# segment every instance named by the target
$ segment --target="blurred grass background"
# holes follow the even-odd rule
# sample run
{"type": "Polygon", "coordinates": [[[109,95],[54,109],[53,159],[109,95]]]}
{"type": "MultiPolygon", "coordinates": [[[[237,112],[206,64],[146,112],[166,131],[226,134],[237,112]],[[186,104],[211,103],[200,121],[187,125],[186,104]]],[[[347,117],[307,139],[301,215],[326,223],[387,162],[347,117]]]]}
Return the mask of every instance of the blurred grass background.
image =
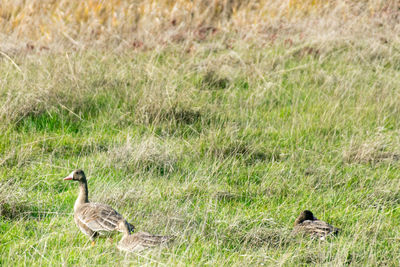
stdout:
{"type": "Polygon", "coordinates": [[[351,35],[358,30],[367,35],[371,29],[382,28],[393,28],[398,21],[398,1],[369,0],[359,1],[344,0],[334,1],[310,0],[287,0],[283,1],[267,0],[247,0],[243,1],[231,0],[181,0],[123,1],[119,0],[101,1],[67,1],[59,0],[27,1],[19,0],[13,1],[5,0],[0,3],[0,31],[3,39],[2,46],[6,43],[17,45],[22,41],[32,48],[37,44],[46,49],[52,44],[56,47],[89,47],[110,45],[114,48],[121,45],[125,47],[161,44],[205,39],[209,32],[231,34],[238,31],[247,37],[276,39],[285,33],[302,33],[302,38],[332,35],[337,38],[344,34],[351,35]]]}

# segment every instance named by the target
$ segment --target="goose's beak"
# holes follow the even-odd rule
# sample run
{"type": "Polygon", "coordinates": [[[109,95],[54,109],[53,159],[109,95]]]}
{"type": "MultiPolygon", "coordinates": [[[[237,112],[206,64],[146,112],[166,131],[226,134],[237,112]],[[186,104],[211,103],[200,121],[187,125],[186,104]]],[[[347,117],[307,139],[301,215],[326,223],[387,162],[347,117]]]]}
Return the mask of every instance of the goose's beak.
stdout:
{"type": "Polygon", "coordinates": [[[64,180],[73,180],[73,176],[74,172],[71,172],[68,176],[63,179],[64,180]]]}

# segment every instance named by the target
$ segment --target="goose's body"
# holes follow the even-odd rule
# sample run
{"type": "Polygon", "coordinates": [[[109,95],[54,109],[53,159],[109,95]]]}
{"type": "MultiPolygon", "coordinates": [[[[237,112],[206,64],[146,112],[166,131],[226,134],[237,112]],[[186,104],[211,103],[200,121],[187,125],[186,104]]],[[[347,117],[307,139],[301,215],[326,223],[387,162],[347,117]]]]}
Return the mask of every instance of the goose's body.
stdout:
{"type": "Polygon", "coordinates": [[[96,231],[96,233],[117,231],[122,232],[123,230],[118,227],[118,223],[125,220],[122,215],[121,215],[112,208],[110,206],[99,203],[85,203],[80,205],[74,213],[74,218],[75,222],[82,232],[91,237],[96,231]]]}
{"type": "Polygon", "coordinates": [[[132,234],[129,228],[129,223],[125,222],[120,222],[119,228],[122,229],[124,234],[122,238],[119,242],[117,246],[119,250],[130,252],[136,252],[144,250],[150,248],[167,244],[175,238],[174,236],[167,236],[155,235],[145,232],[140,232],[132,234]]]}
{"type": "Polygon", "coordinates": [[[122,232],[127,231],[131,232],[135,228],[125,220],[123,216],[116,211],[111,207],[107,205],[99,203],[91,203],[88,199],[88,191],[86,177],[82,170],[76,170],[63,180],[72,180],[79,181],[80,192],[74,206],[74,218],[75,222],[79,228],[85,235],[89,236],[92,241],[102,232],[110,232],[117,231],[122,232]],[[119,226],[125,225],[124,230],[119,226]]]}
{"type": "Polygon", "coordinates": [[[119,250],[130,252],[136,252],[144,250],[149,248],[153,248],[157,246],[164,245],[168,243],[175,238],[172,236],[165,236],[155,235],[145,232],[140,232],[132,234],[125,234],[118,244],[117,246],[119,250]]]}
{"type": "Polygon", "coordinates": [[[315,217],[311,211],[305,210],[300,215],[300,216],[296,219],[295,224],[293,231],[295,233],[302,233],[317,237],[321,239],[323,239],[328,235],[332,235],[330,234],[336,235],[341,230],[338,228],[334,227],[331,225],[323,221],[319,220],[315,217]]]}

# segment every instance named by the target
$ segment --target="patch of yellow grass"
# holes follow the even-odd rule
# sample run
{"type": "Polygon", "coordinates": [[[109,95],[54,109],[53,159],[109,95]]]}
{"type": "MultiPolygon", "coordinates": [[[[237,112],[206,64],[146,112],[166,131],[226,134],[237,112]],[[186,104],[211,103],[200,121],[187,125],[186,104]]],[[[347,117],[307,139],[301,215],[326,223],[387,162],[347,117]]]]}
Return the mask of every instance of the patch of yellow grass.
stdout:
{"type": "Polygon", "coordinates": [[[365,14],[371,17],[383,12],[389,13],[396,9],[396,1],[365,0],[361,3],[357,1],[290,0],[283,1],[273,0],[248,0],[244,1],[234,0],[179,0],[175,1],[167,0],[139,0],[135,1],[111,0],[106,1],[96,0],[81,1],[53,0],[39,0],[25,1],[5,0],[0,3],[0,33],[19,39],[46,44],[67,39],[75,44],[82,42],[97,40],[106,41],[121,40],[130,40],[132,36],[140,36],[141,34],[162,35],[171,31],[185,31],[213,26],[222,29],[229,29],[233,27],[237,30],[258,26],[282,20],[304,20],[304,16],[333,16],[341,21],[352,18],[352,14],[365,14]]]}

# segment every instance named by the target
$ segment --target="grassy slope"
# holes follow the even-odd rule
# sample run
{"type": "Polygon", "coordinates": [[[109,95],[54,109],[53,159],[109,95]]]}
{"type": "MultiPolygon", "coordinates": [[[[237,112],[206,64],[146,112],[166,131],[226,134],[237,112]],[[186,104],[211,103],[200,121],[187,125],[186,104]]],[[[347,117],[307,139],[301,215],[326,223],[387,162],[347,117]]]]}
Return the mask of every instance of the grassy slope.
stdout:
{"type": "Polygon", "coordinates": [[[338,264],[397,264],[399,260],[399,187],[398,172],[400,112],[398,68],[400,62],[395,52],[383,44],[378,50],[362,45],[331,44],[315,50],[277,45],[260,47],[252,44],[239,42],[231,49],[216,41],[197,45],[190,53],[179,45],[156,51],[125,52],[117,54],[95,51],[75,52],[68,54],[32,54],[14,58],[22,74],[6,58],[0,62],[1,131],[0,136],[0,202],[1,206],[0,237],[0,263],[5,266],[17,264],[42,265],[67,263],[85,265],[114,262],[133,263],[199,264],[222,265],[325,263],[338,264]],[[61,181],[72,169],[83,168],[89,179],[90,200],[111,204],[140,230],[163,234],[175,234],[179,237],[172,247],[135,255],[121,253],[106,239],[100,239],[94,248],[79,231],[72,220],[72,207],[77,194],[77,184],[61,181]],[[324,242],[289,236],[294,219],[304,208],[310,209],[319,217],[343,229],[342,235],[324,242]]]}

